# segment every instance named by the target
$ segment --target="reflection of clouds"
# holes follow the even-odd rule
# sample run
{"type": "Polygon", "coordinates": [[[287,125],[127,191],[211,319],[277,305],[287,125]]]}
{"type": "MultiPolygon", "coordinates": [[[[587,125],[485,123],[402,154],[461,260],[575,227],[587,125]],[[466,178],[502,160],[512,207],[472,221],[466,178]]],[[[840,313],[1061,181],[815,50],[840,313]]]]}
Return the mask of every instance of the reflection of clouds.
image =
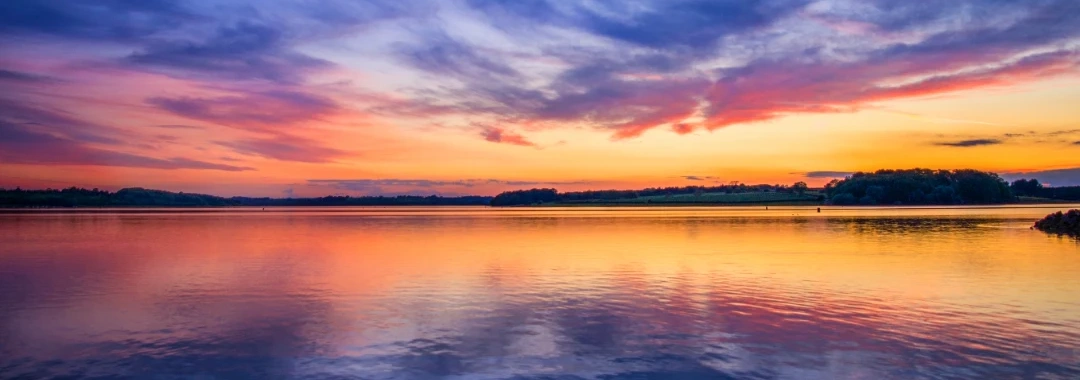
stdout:
{"type": "MultiPolygon", "coordinates": [[[[342,216],[235,217],[213,216],[129,216],[82,224],[56,219],[20,225],[23,230],[39,228],[37,237],[28,240],[0,231],[0,243],[18,242],[23,251],[0,256],[0,280],[0,286],[18,291],[0,294],[0,338],[12,337],[16,326],[35,326],[18,332],[19,344],[0,340],[0,378],[103,374],[270,378],[424,379],[449,377],[504,378],[881,378],[931,377],[959,373],[971,377],[1080,376],[1072,349],[1080,345],[1075,316],[1041,310],[1031,297],[1060,301],[1043,277],[1077,273],[1061,243],[1032,234],[976,227],[989,219],[825,218],[642,218],[342,216]],[[948,291],[928,286],[941,275],[950,289],[978,289],[973,298],[948,298],[948,291]],[[936,249],[935,257],[903,255],[911,247],[936,249]],[[869,272],[870,285],[833,276],[869,272]],[[906,294],[888,286],[888,276],[903,286],[928,288],[906,294]],[[1000,294],[1003,285],[1026,293],[1025,299],[1000,294]],[[993,257],[972,267],[970,251],[993,257]],[[107,236],[131,236],[123,243],[100,243],[107,236]],[[1028,247],[1044,254],[1010,256],[1000,252],[1027,252],[1028,247]],[[1007,282],[998,279],[1004,266],[1011,271],[1007,282]]],[[[1055,310],[1075,307],[1058,302],[1055,310]]]]}

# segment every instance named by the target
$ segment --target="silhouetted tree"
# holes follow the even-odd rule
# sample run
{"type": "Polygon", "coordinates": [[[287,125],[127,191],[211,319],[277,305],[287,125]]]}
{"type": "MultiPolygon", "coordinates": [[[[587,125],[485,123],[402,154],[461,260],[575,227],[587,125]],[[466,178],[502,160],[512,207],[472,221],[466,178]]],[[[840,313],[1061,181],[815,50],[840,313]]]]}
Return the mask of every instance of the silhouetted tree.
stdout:
{"type": "Polygon", "coordinates": [[[801,181],[794,183],[791,188],[796,194],[803,195],[809,188],[807,184],[804,182],[801,181]]]}
{"type": "Polygon", "coordinates": [[[1038,196],[1044,186],[1036,179],[1019,179],[1012,182],[1010,186],[1014,194],[1024,196],[1038,196]]]}
{"type": "Polygon", "coordinates": [[[1015,199],[1009,185],[996,174],[967,169],[949,171],[945,170],[912,169],[908,170],[881,170],[871,173],[858,172],[843,180],[834,180],[824,187],[830,203],[840,205],[857,203],[864,204],[997,204],[1009,202],[1015,199]]]}
{"type": "Polygon", "coordinates": [[[548,188],[540,189],[520,190],[504,192],[497,195],[491,201],[491,206],[506,206],[529,205],[553,202],[558,199],[558,195],[555,189],[548,188]]]}

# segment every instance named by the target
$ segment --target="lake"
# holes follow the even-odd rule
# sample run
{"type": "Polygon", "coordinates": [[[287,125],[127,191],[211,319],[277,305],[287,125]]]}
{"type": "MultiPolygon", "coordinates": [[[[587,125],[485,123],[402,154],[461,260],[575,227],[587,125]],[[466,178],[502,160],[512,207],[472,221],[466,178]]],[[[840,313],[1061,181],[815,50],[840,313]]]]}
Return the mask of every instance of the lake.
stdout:
{"type": "Polygon", "coordinates": [[[762,208],[340,208],[44,211],[0,214],[0,378],[502,379],[1080,379],[1080,241],[1030,230],[1031,223],[1051,212],[1080,206],[1056,205],[1043,207],[926,208],[762,208]]]}

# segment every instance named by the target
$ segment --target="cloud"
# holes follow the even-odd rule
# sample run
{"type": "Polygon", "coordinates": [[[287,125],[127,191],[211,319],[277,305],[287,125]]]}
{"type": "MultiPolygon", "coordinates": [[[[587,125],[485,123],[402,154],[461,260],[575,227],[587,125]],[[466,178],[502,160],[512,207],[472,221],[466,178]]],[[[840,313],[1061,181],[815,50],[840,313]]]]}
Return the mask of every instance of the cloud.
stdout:
{"type": "Polygon", "coordinates": [[[682,179],[693,181],[711,181],[715,182],[720,179],[718,178],[720,177],[710,176],[702,176],[692,175],[688,175],[686,176],[681,176],[682,179]]]}
{"type": "Polygon", "coordinates": [[[38,130],[77,141],[113,145],[123,145],[122,137],[127,137],[127,133],[116,128],[84,120],[59,109],[40,106],[29,102],[4,99],[0,97],[0,122],[22,125],[32,125],[38,130]]]}
{"type": "Polygon", "coordinates": [[[471,46],[456,40],[444,33],[432,33],[424,38],[424,44],[420,46],[401,46],[398,53],[402,59],[411,65],[429,73],[473,80],[520,80],[521,74],[511,67],[489,55],[478,51],[471,46]]]}
{"type": "Polygon", "coordinates": [[[1021,172],[1003,173],[1001,177],[1009,181],[1013,181],[1019,179],[1029,179],[1034,178],[1039,180],[1040,182],[1054,186],[1080,186],[1080,168],[1068,168],[1064,169],[1046,170],[1039,171],[1021,172]]]}
{"type": "Polygon", "coordinates": [[[153,71],[177,77],[204,80],[263,81],[280,84],[301,84],[308,74],[333,67],[331,62],[300,52],[297,45],[310,39],[335,37],[372,22],[408,15],[412,1],[389,2],[385,1],[358,2],[333,0],[316,2],[244,2],[210,3],[169,0],[153,1],[136,1],[114,0],[91,2],[74,2],[59,0],[11,0],[0,3],[0,36],[47,38],[53,41],[124,45],[133,52],[115,61],[123,68],[153,71]]]}
{"type": "Polygon", "coordinates": [[[191,129],[200,130],[205,129],[205,127],[188,125],[170,124],[166,124],[168,125],[156,125],[153,127],[168,129],[191,129]]]}
{"type": "Polygon", "coordinates": [[[812,171],[810,172],[803,173],[804,176],[808,178],[844,178],[850,176],[855,172],[839,171],[812,171]]]}
{"type": "Polygon", "coordinates": [[[47,76],[22,72],[0,69],[0,81],[6,81],[28,83],[45,83],[58,81],[57,79],[47,76]]]}
{"type": "Polygon", "coordinates": [[[262,157],[285,161],[313,163],[321,163],[332,162],[338,158],[346,156],[348,152],[324,146],[320,142],[300,137],[283,134],[279,134],[269,138],[253,138],[228,141],[219,141],[215,144],[229,148],[237,153],[262,157]]]}
{"type": "Polygon", "coordinates": [[[256,170],[252,168],[220,164],[179,157],[165,158],[157,158],[91,147],[81,142],[34,130],[26,127],[0,121],[0,135],[5,136],[0,141],[0,161],[8,163],[42,165],[78,165],[170,169],[189,169],[235,171],[256,170]]]}
{"type": "Polygon", "coordinates": [[[997,139],[973,139],[969,140],[965,140],[946,142],[940,142],[934,143],[934,145],[954,147],[972,147],[994,145],[1002,144],[1003,142],[997,139]]]}
{"type": "Polygon", "coordinates": [[[284,127],[289,127],[302,122],[309,122],[341,111],[340,105],[327,97],[299,91],[279,90],[241,93],[234,95],[215,97],[156,97],[145,99],[147,103],[178,116],[243,129],[261,131],[276,131],[284,127]]]}
{"type": "Polygon", "coordinates": [[[298,84],[304,80],[303,74],[332,67],[330,62],[286,49],[285,31],[270,25],[247,22],[241,22],[236,25],[219,28],[213,36],[204,41],[171,40],[152,43],[145,49],[129,56],[124,60],[131,65],[164,70],[162,72],[179,75],[191,75],[238,80],[261,80],[284,84],[298,84]]]}
{"type": "Polygon", "coordinates": [[[711,49],[724,37],[748,32],[765,27],[797,10],[810,1],[803,0],[745,1],[711,1],[707,0],[675,1],[564,3],[543,0],[526,2],[491,0],[472,0],[469,4],[495,18],[503,18],[503,26],[520,28],[523,24],[540,23],[574,29],[620,42],[651,49],[689,50],[694,51],[711,49]]]}
{"type": "MultiPolygon", "coordinates": [[[[163,112],[190,120],[194,125],[144,122],[164,129],[205,129],[208,135],[221,125],[246,131],[248,138],[215,142],[240,154],[308,163],[334,162],[349,153],[309,138],[300,130],[312,123],[328,124],[347,119],[353,109],[371,110],[394,121],[404,118],[426,119],[425,125],[473,126],[486,141],[532,147],[539,145],[522,134],[554,129],[588,128],[609,134],[613,140],[636,138],[657,129],[682,135],[773,120],[791,115],[854,112],[894,100],[1008,86],[1080,73],[1080,23],[1074,22],[1080,6],[1075,0],[1006,1],[972,0],[913,2],[897,0],[751,0],[526,1],[470,0],[450,4],[407,0],[267,2],[11,0],[0,2],[0,38],[12,56],[0,72],[0,82],[39,89],[29,100],[11,91],[0,92],[0,121],[91,149],[114,152],[146,145],[141,132],[117,127],[105,121],[112,116],[147,121],[163,112]],[[60,91],[86,96],[105,84],[117,83],[116,93],[128,93],[125,85],[151,89],[134,91],[151,107],[131,107],[128,100],[105,99],[92,109],[60,91]],[[66,69],[63,83],[43,87],[40,73],[55,73],[66,69]]],[[[1017,136],[956,136],[942,146],[967,147],[1010,141],[1017,136]]],[[[983,121],[927,118],[937,122],[991,124],[983,121]]],[[[1062,145],[1076,138],[1062,135],[1052,143],[1062,145]]],[[[177,160],[168,165],[197,165],[177,160]]]]}
{"type": "Polygon", "coordinates": [[[971,1],[911,5],[889,0],[870,3],[786,1],[711,2],[705,1],[643,1],[632,5],[615,2],[582,4],[543,1],[517,2],[481,0],[469,2],[518,44],[544,46],[536,53],[501,50],[506,62],[493,71],[522,73],[522,68],[546,61],[541,80],[526,81],[475,74],[487,64],[470,53],[483,49],[458,40],[448,45],[444,38],[420,39],[432,51],[461,52],[458,60],[403,60],[415,69],[441,76],[446,86],[428,85],[426,95],[413,101],[456,111],[468,118],[495,118],[507,125],[540,125],[552,128],[586,125],[611,132],[614,139],[634,138],[651,129],[664,126],[679,134],[771,120],[793,114],[852,112],[877,102],[1021,83],[1080,72],[1080,52],[1066,42],[1080,37],[1080,29],[1069,15],[1080,12],[1076,1],[1054,0],[1038,3],[971,1]],[[848,23],[862,25],[858,33],[870,35],[853,39],[850,31],[822,28],[821,20],[827,24],[848,23]],[[970,13],[990,15],[960,25],[949,21],[958,18],[971,19],[970,13]],[[588,43],[575,44],[553,30],[564,31],[588,43]]]}
{"type": "Polygon", "coordinates": [[[459,179],[453,180],[411,179],[310,179],[305,182],[312,186],[323,186],[335,189],[356,192],[363,194],[404,195],[459,194],[452,189],[468,189],[473,192],[498,192],[510,188],[534,187],[589,184],[591,181],[532,181],[485,179],[459,179]]]}
{"type": "Polygon", "coordinates": [[[174,29],[183,23],[196,20],[195,15],[181,6],[181,1],[119,1],[73,2],[61,0],[9,0],[0,3],[0,34],[9,35],[40,35],[79,40],[103,40],[119,42],[128,42],[152,35],[164,30],[174,29]]]}
{"type": "Polygon", "coordinates": [[[486,141],[516,145],[536,147],[537,145],[521,135],[511,131],[496,127],[483,127],[480,134],[486,141]]]}

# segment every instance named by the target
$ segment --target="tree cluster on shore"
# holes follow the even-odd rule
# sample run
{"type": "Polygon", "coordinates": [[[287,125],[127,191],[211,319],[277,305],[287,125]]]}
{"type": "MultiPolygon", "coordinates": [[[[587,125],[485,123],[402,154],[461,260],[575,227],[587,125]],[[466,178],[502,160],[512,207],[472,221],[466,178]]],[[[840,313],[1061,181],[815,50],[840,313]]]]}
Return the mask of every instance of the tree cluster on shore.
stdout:
{"type": "Polygon", "coordinates": [[[953,170],[907,169],[909,170],[880,170],[870,173],[858,172],[842,180],[835,180],[826,185],[825,192],[830,203],[836,205],[950,205],[973,204],[1002,204],[1012,202],[1016,199],[1008,183],[996,174],[967,169],[953,170]]]}
{"type": "Polygon", "coordinates": [[[1080,237],[1080,210],[1074,209],[1064,213],[1060,211],[1049,215],[1043,219],[1035,222],[1033,228],[1049,233],[1075,236],[1080,237]]]}
{"type": "Polygon", "coordinates": [[[282,198],[222,197],[210,195],[135,188],[127,188],[112,192],[96,189],[85,189],[73,187],[64,189],[26,190],[20,189],[0,190],[0,207],[196,207],[249,206],[402,206],[422,205],[426,206],[447,205],[488,205],[492,197],[482,196],[451,197],[402,195],[398,196],[367,196],[363,197],[333,196],[310,198],[282,198]]]}

